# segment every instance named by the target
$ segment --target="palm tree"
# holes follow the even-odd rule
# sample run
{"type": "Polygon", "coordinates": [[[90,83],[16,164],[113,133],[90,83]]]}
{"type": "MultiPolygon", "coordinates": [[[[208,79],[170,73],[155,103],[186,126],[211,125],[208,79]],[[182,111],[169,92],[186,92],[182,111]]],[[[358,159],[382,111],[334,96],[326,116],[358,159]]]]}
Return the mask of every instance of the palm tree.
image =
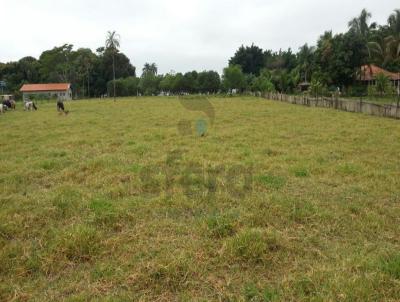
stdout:
{"type": "Polygon", "coordinates": [[[120,46],[120,36],[115,32],[117,31],[108,31],[106,40],[105,45],[106,43],[106,48],[111,50],[112,54],[113,70],[113,87],[114,101],[116,101],[116,88],[115,69],[115,55],[118,51],[118,49],[120,46]]]}
{"type": "Polygon", "coordinates": [[[383,39],[382,43],[374,42],[368,42],[368,49],[371,57],[378,61],[380,64],[384,65],[392,60],[396,60],[400,59],[400,9],[398,9],[389,17],[388,21],[389,29],[391,34],[383,39]]]}
{"type": "Polygon", "coordinates": [[[369,27],[368,22],[371,17],[371,13],[370,13],[365,9],[361,10],[361,14],[357,17],[351,20],[348,24],[350,30],[366,38],[370,30],[370,25],[369,27]]]}
{"type": "Polygon", "coordinates": [[[389,17],[388,20],[389,27],[392,32],[397,34],[400,33],[400,9],[396,9],[389,17]]]}
{"type": "Polygon", "coordinates": [[[392,60],[393,58],[395,60],[400,58],[400,9],[396,9],[393,14],[391,14],[388,20],[389,28],[391,35],[387,37],[386,37],[385,41],[387,45],[388,49],[392,56],[392,60]]]}
{"type": "Polygon", "coordinates": [[[311,46],[311,47],[306,44],[300,48],[298,55],[301,71],[304,72],[304,80],[306,83],[308,79],[307,77],[311,70],[312,65],[314,57],[315,47],[311,46]]]}
{"type": "Polygon", "coordinates": [[[389,78],[382,73],[379,73],[376,77],[376,88],[378,93],[379,91],[380,96],[381,96],[386,93],[389,86],[390,86],[390,82],[389,78]]]}
{"type": "Polygon", "coordinates": [[[150,73],[154,75],[157,75],[158,69],[156,64],[154,63],[148,64],[150,63],[145,63],[143,68],[142,70],[143,74],[148,73],[150,73]]]}
{"type": "Polygon", "coordinates": [[[384,66],[390,59],[390,55],[387,51],[387,47],[385,45],[385,40],[381,43],[373,41],[372,41],[367,44],[369,55],[371,61],[376,63],[381,66],[384,66]]]}

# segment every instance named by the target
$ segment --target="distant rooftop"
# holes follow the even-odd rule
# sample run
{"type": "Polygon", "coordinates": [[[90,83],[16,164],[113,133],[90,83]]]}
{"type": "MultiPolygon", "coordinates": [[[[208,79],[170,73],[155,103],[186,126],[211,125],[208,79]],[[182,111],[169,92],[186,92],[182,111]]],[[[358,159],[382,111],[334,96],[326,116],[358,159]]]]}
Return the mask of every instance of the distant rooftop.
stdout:
{"type": "Polygon", "coordinates": [[[21,87],[20,92],[39,92],[58,91],[65,91],[69,89],[70,89],[71,84],[69,83],[47,83],[45,84],[25,84],[21,87]]]}
{"type": "Polygon", "coordinates": [[[361,81],[371,81],[375,80],[376,76],[379,74],[383,74],[393,81],[397,81],[400,80],[400,78],[399,74],[391,72],[388,71],[375,65],[371,64],[372,65],[365,65],[361,67],[361,78],[360,76],[361,81]]]}

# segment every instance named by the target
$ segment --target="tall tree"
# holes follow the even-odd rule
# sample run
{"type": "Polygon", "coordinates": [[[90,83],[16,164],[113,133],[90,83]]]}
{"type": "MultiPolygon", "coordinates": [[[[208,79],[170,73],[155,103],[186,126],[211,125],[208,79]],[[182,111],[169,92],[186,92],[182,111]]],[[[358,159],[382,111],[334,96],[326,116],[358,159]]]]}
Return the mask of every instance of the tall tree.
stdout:
{"type": "Polygon", "coordinates": [[[172,72],[170,72],[165,75],[160,83],[160,88],[164,93],[168,93],[173,92],[173,86],[175,78],[175,74],[172,72]]]}
{"type": "Polygon", "coordinates": [[[42,81],[51,82],[74,82],[74,67],[72,63],[73,59],[73,50],[72,52],[73,45],[69,44],[65,44],[43,52],[39,58],[40,66],[40,72],[42,76],[42,81]]]}
{"type": "Polygon", "coordinates": [[[150,73],[154,75],[157,75],[158,71],[158,67],[157,67],[156,63],[145,63],[143,68],[142,71],[144,73],[150,73]]]}
{"type": "Polygon", "coordinates": [[[266,68],[271,70],[286,69],[290,71],[291,70],[295,68],[297,64],[297,61],[296,54],[294,54],[290,48],[287,51],[283,50],[284,51],[280,50],[278,52],[274,52],[270,50],[266,50],[264,53],[264,57],[265,65],[266,68]]]}
{"type": "Polygon", "coordinates": [[[40,71],[39,73],[40,64],[35,58],[28,56],[30,57],[25,57],[19,60],[18,63],[20,72],[24,82],[31,83],[35,83],[39,81],[40,79],[40,71]]]}
{"type": "Polygon", "coordinates": [[[358,17],[354,18],[348,23],[349,29],[355,33],[360,35],[365,38],[367,37],[370,30],[370,25],[368,24],[369,20],[371,17],[371,13],[369,12],[365,9],[363,9],[358,17]]]}
{"type": "Polygon", "coordinates": [[[373,41],[368,42],[368,48],[370,57],[372,62],[376,63],[390,69],[393,69],[393,62],[396,70],[400,67],[400,9],[394,11],[388,19],[388,26],[382,28],[379,34],[373,41]]]}
{"type": "Polygon", "coordinates": [[[221,84],[221,81],[220,76],[217,72],[213,71],[203,71],[198,74],[198,83],[199,91],[203,93],[217,93],[220,88],[221,84]]]}
{"type": "Polygon", "coordinates": [[[275,90],[275,86],[272,82],[272,76],[270,72],[265,69],[261,71],[260,76],[254,79],[251,84],[251,87],[254,92],[259,92],[263,93],[268,92],[272,92],[275,90]]]}
{"type": "Polygon", "coordinates": [[[229,61],[229,65],[237,65],[241,66],[242,70],[245,74],[250,74],[259,75],[261,70],[264,66],[264,55],[262,49],[252,44],[249,48],[248,46],[244,47],[243,45],[238,49],[233,57],[229,61]]]}
{"type": "Polygon", "coordinates": [[[360,67],[368,62],[368,54],[363,37],[351,31],[345,34],[338,34],[332,37],[330,32],[325,33],[318,42],[318,46],[315,57],[316,62],[313,73],[318,72],[319,80],[324,82],[324,84],[347,87],[355,82],[357,73],[360,71],[360,67]]]}
{"type": "Polygon", "coordinates": [[[80,85],[79,85],[82,96],[90,97],[90,81],[91,79],[90,74],[97,59],[96,55],[88,48],[81,48],[76,51],[75,56],[74,64],[76,65],[77,75],[77,80],[80,85]],[[85,88],[86,85],[86,90],[85,88]]]}
{"type": "Polygon", "coordinates": [[[304,81],[307,82],[309,78],[308,77],[308,76],[311,72],[312,67],[314,60],[314,56],[315,48],[311,46],[311,47],[306,44],[301,47],[299,52],[298,55],[298,61],[300,69],[304,76],[304,81]]]}
{"type": "Polygon", "coordinates": [[[386,44],[388,48],[388,51],[391,55],[393,60],[398,60],[400,57],[400,9],[396,9],[393,14],[391,14],[388,20],[389,29],[391,34],[387,37],[385,39],[386,44]]]}
{"type": "Polygon", "coordinates": [[[234,89],[243,90],[246,86],[246,79],[244,74],[242,71],[241,67],[238,65],[233,65],[228,67],[223,70],[223,85],[226,90],[230,90],[234,89]]]}
{"type": "Polygon", "coordinates": [[[93,69],[91,73],[92,85],[92,92],[97,95],[101,95],[107,92],[110,96],[113,95],[113,87],[112,82],[114,77],[113,72],[113,55],[115,56],[114,60],[115,68],[115,75],[116,79],[120,78],[124,78],[136,75],[136,69],[131,63],[128,57],[124,53],[120,52],[114,54],[112,50],[102,47],[97,49],[98,58],[93,66],[93,69]],[[111,81],[111,89],[107,89],[107,83],[111,81]]]}
{"type": "Polygon", "coordinates": [[[158,93],[160,88],[160,83],[162,82],[162,78],[161,76],[157,76],[157,65],[154,63],[150,64],[146,62],[142,70],[143,71],[140,79],[139,86],[139,87],[143,94],[148,95],[154,95],[158,93]]]}
{"type": "Polygon", "coordinates": [[[197,93],[198,91],[198,73],[195,71],[191,71],[193,72],[188,72],[184,74],[183,79],[183,89],[185,92],[192,93],[197,93]]]}
{"type": "Polygon", "coordinates": [[[120,36],[115,32],[117,31],[108,31],[106,41],[106,48],[110,50],[111,50],[112,54],[113,64],[113,79],[114,83],[113,87],[114,97],[114,101],[116,101],[116,86],[115,79],[115,54],[117,53],[120,46],[120,36]]]}

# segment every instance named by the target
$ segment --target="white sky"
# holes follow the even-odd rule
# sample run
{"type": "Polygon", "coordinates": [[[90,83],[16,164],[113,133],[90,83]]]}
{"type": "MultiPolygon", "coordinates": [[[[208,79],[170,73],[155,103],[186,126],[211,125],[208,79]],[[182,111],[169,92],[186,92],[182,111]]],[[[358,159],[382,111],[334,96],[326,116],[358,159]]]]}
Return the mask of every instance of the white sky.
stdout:
{"type": "Polygon", "coordinates": [[[220,72],[240,45],[249,45],[253,42],[264,49],[280,50],[290,47],[295,50],[305,43],[315,44],[319,36],[326,30],[331,30],[335,33],[345,31],[349,20],[358,15],[363,8],[367,8],[373,15],[371,20],[383,24],[395,8],[400,8],[400,0],[240,0],[78,0],[0,0],[1,29],[0,44],[0,62],[16,60],[28,55],[38,57],[42,51],[67,43],[73,44],[75,48],[88,47],[94,50],[103,45],[107,30],[115,30],[121,35],[121,51],[125,53],[136,67],[139,75],[144,62],[157,62],[160,74],[173,70],[180,72],[211,69],[220,72]]]}

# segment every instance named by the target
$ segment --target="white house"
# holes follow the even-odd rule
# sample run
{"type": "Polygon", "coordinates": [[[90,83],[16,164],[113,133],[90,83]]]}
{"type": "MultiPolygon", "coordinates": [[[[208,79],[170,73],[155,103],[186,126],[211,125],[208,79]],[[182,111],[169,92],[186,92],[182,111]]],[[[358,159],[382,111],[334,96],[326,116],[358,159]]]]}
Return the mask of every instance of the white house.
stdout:
{"type": "Polygon", "coordinates": [[[23,97],[24,101],[29,95],[45,95],[49,97],[56,97],[61,100],[71,100],[72,98],[71,83],[48,83],[46,84],[24,84],[19,91],[23,93],[23,97]]]}

